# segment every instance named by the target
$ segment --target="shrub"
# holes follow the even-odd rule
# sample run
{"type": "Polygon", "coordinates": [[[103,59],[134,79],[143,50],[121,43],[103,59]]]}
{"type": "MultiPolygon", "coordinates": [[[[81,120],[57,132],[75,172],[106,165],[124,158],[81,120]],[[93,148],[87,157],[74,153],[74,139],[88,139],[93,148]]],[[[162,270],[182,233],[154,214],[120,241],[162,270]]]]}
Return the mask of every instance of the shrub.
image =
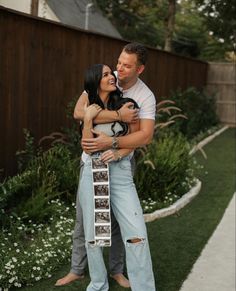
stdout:
{"type": "Polygon", "coordinates": [[[150,146],[145,151],[141,150],[139,152],[139,157],[137,160],[137,167],[135,171],[135,179],[138,192],[141,200],[143,200],[143,205],[149,199],[151,203],[155,204],[155,208],[160,208],[163,206],[170,204],[189,190],[194,181],[193,172],[193,164],[192,157],[189,156],[190,147],[185,137],[181,134],[166,133],[160,136],[158,140],[154,140],[150,146]]]}
{"type": "Polygon", "coordinates": [[[184,114],[187,116],[188,120],[178,119],[175,123],[172,128],[181,131],[189,140],[195,136],[201,132],[205,131],[209,128],[216,125],[219,121],[219,120],[216,114],[215,99],[213,95],[209,95],[204,91],[199,91],[196,89],[191,87],[184,91],[180,91],[172,92],[170,99],[174,101],[177,107],[181,108],[184,114]]]}
{"type": "MultiPolygon", "coordinates": [[[[61,196],[63,200],[70,202],[75,200],[74,199],[77,188],[79,175],[79,157],[72,156],[72,154],[65,144],[57,143],[53,147],[28,161],[26,168],[24,171],[16,176],[10,178],[1,184],[0,193],[0,204],[7,212],[12,211],[36,221],[44,221],[51,214],[51,206],[47,203],[52,199],[61,196]]],[[[2,224],[5,219],[3,214],[0,217],[2,224]]]]}
{"type": "Polygon", "coordinates": [[[29,162],[36,157],[37,153],[36,147],[35,146],[35,142],[33,137],[27,129],[23,129],[24,136],[25,140],[25,148],[22,150],[16,152],[18,168],[18,171],[21,172],[27,168],[29,162]]]}

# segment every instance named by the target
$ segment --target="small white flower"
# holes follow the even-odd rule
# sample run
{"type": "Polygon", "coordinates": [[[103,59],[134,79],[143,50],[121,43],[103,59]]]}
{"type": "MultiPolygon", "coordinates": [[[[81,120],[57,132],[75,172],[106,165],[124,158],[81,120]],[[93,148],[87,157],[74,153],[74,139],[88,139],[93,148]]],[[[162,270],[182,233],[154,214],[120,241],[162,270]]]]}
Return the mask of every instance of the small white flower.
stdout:
{"type": "Polygon", "coordinates": [[[9,279],[9,283],[13,283],[15,279],[15,277],[13,277],[9,279]]]}

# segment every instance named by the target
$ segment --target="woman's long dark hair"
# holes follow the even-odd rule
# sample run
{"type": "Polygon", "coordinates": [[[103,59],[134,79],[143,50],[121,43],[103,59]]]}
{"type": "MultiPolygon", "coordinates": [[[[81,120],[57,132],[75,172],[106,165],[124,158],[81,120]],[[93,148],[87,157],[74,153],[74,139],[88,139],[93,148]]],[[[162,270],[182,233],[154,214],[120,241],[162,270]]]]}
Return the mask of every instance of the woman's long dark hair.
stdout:
{"type": "MultiPolygon", "coordinates": [[[[106,65],[102,64],[95,64],[88,68],[85,73],[84,84],[84,89],[88,94],[89,104],[98,104],[101,108],[105,109],[105,106],[100,97],[98,93],[98,91],[102,77],[103,67],[106,65]]],[[[115,88],[117,90],[110,92],[107,105],[107,109],[110,110],[117,110],[121,108],[124,104],[128,102],[132,102],[133,104],[133,108],[139,108],[138,104],[132,99],[130,98],[124,98],[122,97],[123,95],[119,88],[115,88]]],[[[112,130],[114,133],[114,135],[125,135],[128,131],[128,126],[126,123],[122,122],[118,122],[122,127],[122,132],[115,133],[113,129],[115,125],[115,121],[112,126],[112,130]]],[[[115,79],[115,82],[117,82],[117,79],[114,73],[112,71],[112,75],[113,75],[115,79]]],[[[107,64],[106,66],[110,68],[107,64]]]]}

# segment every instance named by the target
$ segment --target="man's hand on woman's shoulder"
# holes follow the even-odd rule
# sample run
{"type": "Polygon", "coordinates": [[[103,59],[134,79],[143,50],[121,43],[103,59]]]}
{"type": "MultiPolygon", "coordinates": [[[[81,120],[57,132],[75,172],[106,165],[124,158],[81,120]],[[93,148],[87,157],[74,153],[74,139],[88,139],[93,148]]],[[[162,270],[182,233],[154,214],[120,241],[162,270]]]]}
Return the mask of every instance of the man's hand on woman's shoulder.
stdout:
{"type": "Polygon", "coordinates": [[[119,109],[120,115],[121,120],[124,122],[129,123],[133,123],[137,121],[139,117],[138,116],[138,109],[133,109],[133,103],[131,102],[127,102],[119,109]]]}

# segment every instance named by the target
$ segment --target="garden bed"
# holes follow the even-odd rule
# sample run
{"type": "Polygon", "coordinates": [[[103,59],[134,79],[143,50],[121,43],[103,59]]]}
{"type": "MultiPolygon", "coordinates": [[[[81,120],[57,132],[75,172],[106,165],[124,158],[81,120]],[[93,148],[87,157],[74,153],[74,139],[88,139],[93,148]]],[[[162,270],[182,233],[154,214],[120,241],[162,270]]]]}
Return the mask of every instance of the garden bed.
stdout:
{"type": "MultiPolygon", "coordinates": [[[[185,194],[183,196],[168,207],[165,207],[161,209],[159,209],[151,213],[146,213],[144,214],[145,222],[150,222],[156,220],[156,219],[165,217],[176,213],[182,208],[186,205],[200,192],[201,188],[201,181],[198,179],[196,179],[196,184],[185,194]]],[[[204,157],[206,157],[204,150],[203,152],[203,147],[209,143],[216,137],[223,133],[223,132],[229,128],[229,126],[225,126],[213,132],[210,129],[211,134],[199,142],[198,144],[193,147],[189,153],[191,156],[199,150],[203,153],[204,157]]]]}
{"type": "Polygon", "coordinates": [[[201,188],[201,181],[197,179],[196,181],[196,185],[191,188],[189,192],[188,192],[179,199],[174,203],[168,207],[154,211],[153,213],[145,214],[144,215],[145,222],[150,222],[156,220],[156,219],[165,217],[176,213],[186,205],[200,192],[201,188]]]}
{"type": "MultiPolygon", "coordinates": [[[[70,256],[72,241],[72,231],[74,223],[75,210],[71,203],[75,198],[76,189],[78,184],[80,147],[77,127],[73,129],[67,129],[66,134],[55,133],[47,137],[42,138],[41,142],[44,143],[50,140],[52,146],[43,151],[41,147],[35,149],[33,139],[26,130],[26,149],[18,153],[19,161],[19,174],[14,177],[10,177],[1,184],[0,203],[2,210],[0,214],[3,231],[1,235],[1,258],[0,267],[3,271],[0,275],[0,285],[5,288],[19,287],[33,284],[43,278],[50,278],[57,268],[70,260],[70,256]]],[[[201,182],[194,177],[194,169],[197,164],[194,157],[189,155],[190,145],[187,139],[180,132],[162,131],[157,130],[152,144],[138,152],[137,167],[135,173],[135,181],[144,212],[155,212],[151,214],[145,214],[145,219],[149,221],[175,213],[190,201],[200,190],[201,182]]],[[[159,110],[168,111],[177,107],[164,108],[159,107],[159,110]]],[[[166,123],[159,123],[158,126],[164,126],[166,123]]],[[[167,125],[174,121],[170,120],[167,125]]]]}
{"type": "MultiPolygon", "coordinates": [[[[206,147],[207,161],[198,151],[195,156],[198,162],[204,165],[204,168],[199,168],[196,175],[202,182],[202,188],[200,194],[190,203],[179,211],[178,215],[172,215],[152,222],[147,224],[150,247],[152,256],[153,268],[157,287],[159,291],[178,291],[191,270],[194,263],[199,256],[206,243],[220,220],[235,190],[235,130],[229,129],[208,145],[206,147]]],[[[55,290],[54,285],[57,279],[65,275],[70,269],[70,263],[59,265],[59,271],[55,271],[50,279],[43,280],[34,283],[34,286],[25,287],[20,290],[26,291],[40,291],[44,290],[51,291],[55,290]]],[[[86,290],[86,287],[89,283],[89,275],[82,281],[78,281],[64,287],[60,287],[61,291],[71,291],[86,290]]],[[[111,291],[121,291],[125,290],[109,278],[109,283],[111,291]]],[[[13,287],[10,291],[15,291],[19,289],[13,287]]]]}

